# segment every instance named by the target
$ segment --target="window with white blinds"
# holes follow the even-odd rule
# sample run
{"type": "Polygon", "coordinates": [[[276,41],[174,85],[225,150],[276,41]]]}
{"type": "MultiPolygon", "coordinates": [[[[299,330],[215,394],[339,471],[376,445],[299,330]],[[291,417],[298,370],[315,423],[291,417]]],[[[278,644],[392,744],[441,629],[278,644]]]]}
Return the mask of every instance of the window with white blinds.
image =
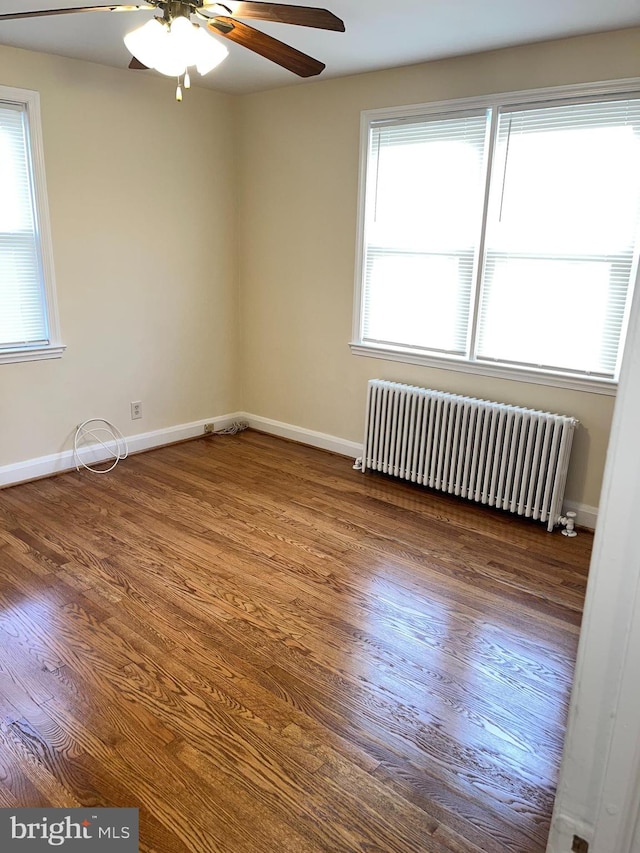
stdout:
{"type": "Polygon", "coordinates": [[[484,183],[483,167],[487,120],[485,112],[440,118],[432,121],[383,123],[371,128],[369,166],[372,184],[367,200],[367,239],[365,250],[364,330],[368,340],[384,343],[401,342],[407,346],[457,354],[465,353],[470,314],[474,261],[479,241],[478,220],[482,215],[484,183]]]}
{"type": "Polygon", "coordinates": [[[527,104],[483,102],[476,110],[427,112],[423,115],[379,117],[379,110],[367,122],[365,184],[361,199],[362,245],[352,349],[355,353],[456,367],[472,365],[475,371],[504,375],[516,370],[526,377],[543,373],[545,381],[563,378],[606,388],[616,382],[637,261],[640,220],[640,96],[612,94],[527,104]]]}
{"type": "Polygon", "coordinates": [[[33,126],[39,116],[33,93],[28,93],[25,100],[14,99],[17,91],[11,90],[12,100],[2,98],[8,90],[0,88],[0,361],[13,361],[60,355],[55,312],[51,261],[44,255],[49,246],[43,247],[42,223],[47,214],[42,170],[32,156],[33,126]]]}

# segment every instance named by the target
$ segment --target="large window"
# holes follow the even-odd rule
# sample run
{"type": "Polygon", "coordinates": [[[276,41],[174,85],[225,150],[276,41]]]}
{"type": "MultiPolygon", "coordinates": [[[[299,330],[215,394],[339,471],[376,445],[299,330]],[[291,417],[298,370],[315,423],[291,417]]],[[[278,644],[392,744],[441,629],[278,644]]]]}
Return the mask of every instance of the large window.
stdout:
{"type": "Polygon", "coordinates": [[[409,114],[373,112],[363,115],[364,159],[361,192],[361,227],[353,351],[362,354],[607,391],[615,388],[637,260],[637,241],[640,222],[640,93],[563,93],[531,93],[529,103],[522,95],[409,110],[409,114]]]}
{"type": "Polygon", "coordinates": [[[59,338],[53,276],[39,119],[37,93],[0,88],[0,361],[16,361],[59,356],[62,351],[59,338]]]}

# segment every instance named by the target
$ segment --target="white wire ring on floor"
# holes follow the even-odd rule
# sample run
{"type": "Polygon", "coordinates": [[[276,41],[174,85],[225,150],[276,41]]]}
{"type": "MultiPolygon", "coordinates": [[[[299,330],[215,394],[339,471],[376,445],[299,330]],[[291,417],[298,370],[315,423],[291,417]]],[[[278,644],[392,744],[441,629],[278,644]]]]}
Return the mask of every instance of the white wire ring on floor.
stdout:
{"type": "Polygon", "coordinates": [[[120,461],[126,459],[128,455],[128,446],[125,438],[119,429],[105,419],[93,418],[85,421],[77,427],[74,437],[74,460],[77,472],[82,467],[96,474],[106,474],[113,470],[120,461]],[[101,446],[106,452],[108,458],[102,462],[96,462],[88,464],[81,457],[81,450],[97,449],[97,445],[101,446]],[[103,464],[113,457],[113,462],[106,468],[100,469],[92,466],[98,464],[103,464]]]}

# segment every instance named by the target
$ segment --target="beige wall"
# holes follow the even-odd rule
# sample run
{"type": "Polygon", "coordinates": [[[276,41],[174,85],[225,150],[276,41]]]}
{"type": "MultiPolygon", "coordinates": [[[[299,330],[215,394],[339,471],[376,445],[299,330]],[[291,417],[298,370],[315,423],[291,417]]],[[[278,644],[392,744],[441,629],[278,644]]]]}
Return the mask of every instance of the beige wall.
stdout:
{"type": "Polygon", "coordinates": [[[613,405],[610,397],[353,356],[347,346],[351,333],[355,249],[360,110],[538,87],[639,76],[640,72],[640,29],[528,46],[282,89],[243,97],[240,103],[240,133],[242,168],[240,281],[241,285],[241,341],[244,408],[251,413],[354,440],[361,440],[367,378],[377,377],[393,379],[570,414],[581,419],[567,489],[569,500],[597,506],[613,405]]]}
{"type": "Polygon", "coordinates": [[[363,109],[535,87],[637,76],[640,71],[640,29],[511,49],[234,98],[194,88],[177,107],[169,80],[0,46],[0,84],[36,89],[41,93],[45,154],[62,334],[68,349],[62,360],[0,365],[0,466],[67,449],[76,423],[91,416],[108,417],[130,435],[240,410],[355,441],[361,440],[366,381],[372,377],[388,378],[572,414],[581,420],[566,496],[574,501],[597,506],[613,398],[352,356],[347,346],[351,333],[356,224],[359,116],[363,109]],[[130,422],[129,401],[143,400],[143,421],[130,422]]]}
{"type": "Polygon", "coordinates": [[[202,89],[191,89],[180,106],[173,99],[174,83],[154,75],[124,71],[57,57],[0,47],[0,84],[40,91],[45,157],[62,338],[68,349],[62,359],[16,364],[0,364],[0,466],[67,449],[76,424],[89,417],[106,417],[130,435],[237,411],[237,290],[235,277],[233,104],[230,98],[202,89]],[[143,419],[132,423],[128,404],[133,400],[143,401],[143,419]]]}

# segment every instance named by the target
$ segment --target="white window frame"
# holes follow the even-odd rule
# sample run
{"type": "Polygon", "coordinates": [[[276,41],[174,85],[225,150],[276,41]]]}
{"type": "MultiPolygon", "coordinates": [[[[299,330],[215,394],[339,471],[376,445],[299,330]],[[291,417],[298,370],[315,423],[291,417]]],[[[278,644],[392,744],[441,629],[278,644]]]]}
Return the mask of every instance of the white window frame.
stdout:
{"type": "Polygon", "coordinates": [[[31,173],[34,197],[34,217],[38,240],[43,281],[43,290],[49,335],[49,344],[42,345],[5,348],[0,347],[0,363],[11,363],[56,358],[60,358],[66,348],[61,341],[55,282],[54,266],[45,172],[39,93],[31,90],[0,86],[0,103],[16,104],[25,108],[27,118],[31,173]]]}
{"type": "MultiPolygon", "coordinates": [[[[490,364],[467,360],[465,356],[436,355],[400,345],[378,344],[363,341],[363,287],[364,237],[369,146],[369,134],[372,123],[387,120],[414,118],[418,119],[439,114],[500,107],[510,105],[529,106],[574,98],[613,95],[640,96],[640,78],[629,78],[609,82],[584,84],[528,90],[469,98],[368,110],[361,113],[360,136],[360,157],[353,324],[350,348],[354,355],[431,367],[608,395],[616,395],[617,379],[584,376],[567,372],[561,373],[514,365],[490,364]]],[[[630,292],[620,340],[625,340],[632,297],[630,292]]],[[[623,349],[621,345],[618,360],[618,375],[623,349]]],[[[631,289],[636,277],[634,268],[630,285],[631,289]]]]}

